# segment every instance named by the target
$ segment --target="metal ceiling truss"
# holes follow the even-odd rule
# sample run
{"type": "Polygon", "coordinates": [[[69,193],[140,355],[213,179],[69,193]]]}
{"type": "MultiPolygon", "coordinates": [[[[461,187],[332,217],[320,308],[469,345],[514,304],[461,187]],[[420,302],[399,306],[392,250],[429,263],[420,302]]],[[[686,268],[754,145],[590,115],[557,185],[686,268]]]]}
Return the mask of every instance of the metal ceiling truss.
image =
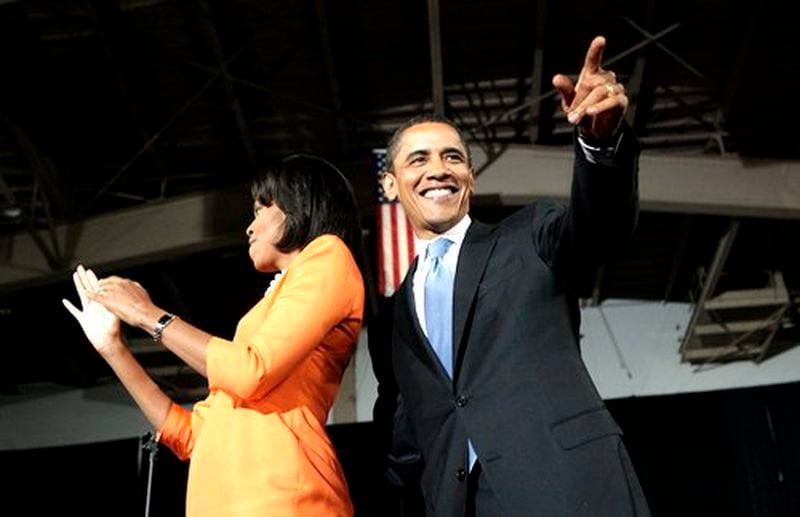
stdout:
{"type": "Polygon", "coordinates": [[[205,24],[205,29],[211,44],[214,59],[224,86],[225,95],[233,115],[247,161],[250,167],[251,171],[255,171],[256,165],[255,153],[251,134],[239,100],[235,92],[228,65],[227,65],[218,30],[208,0],[197,0],[201,13],[201,17],[205,24]]]}
{"type": "MultiPolygon", "coordinates": [[[[650,33],[632,20],[625,18],[626,22],[643,37],[641,41],[607,60],[603,66],[609,68],[619,61],[633,54],[637,55],[632,74],[626,81],[631,99],[627,120],[641,133],[640,138],[645,146],[676,147],[694,146],[701,149],[712,147],[722,155],[728,150],[724,140],[728,135],[721,127],[721,105],[712,95],[707,80],[700,71],[659,41],[680,27],[680,23],[675,23],[655,33],[650,33]],[[656,50],[681,66],[700,86],[679,88],[668,84],[654,84],[646,73],[646,66],[656,50]]],[[[548,143],[556,133],[569,133],[570,129],[563,121],[563,115],[552,110],[558,104],[558,92],[553,88],[545,90],[542,42],[537,39],[531,76],[526,81],[529,94],[528,99],[508,109],[506,99],[513,98],[515,88],[520,84],[512,79],[451,86],[446,88],[448,105],[453,109],[451,115],[454,119],[463,121],[468,130],[474,128],[473,134],[478,144],[486,148],[490,156],[498,151],[486,142],[511,141],[520,142],[520,120],[527,119],[527,140],[534,143],[548,143]],[[556,129],[555,118],[559,120],[561,129],[556,129]]],[[[540,11],[539,16],[543,21],[544,15],[540,11]]]]}
{"type": "Polygon", "coordinates": [[[50,205],[55,204],[60,213],[66,210],[68,193],[61,190],[58,185],[53,162],[37,149],[24,130],[7,117],[4,117],[5,124],[14,137],[17,147],[28,163],[29,169],[26,171],[31,182],[28,200],[19,199],[3,180],[5,196],[10,205],[4,212],[21,222],[46,260],[49,266],[54,269],[62,267],[65,262],[65,254],[55,232],[55,223],[50,205]],[[45,230],[46,236],[42,235],[41,230],[45,230]]]}
{"type": "Polygon", "coordinates": [[[800,304],[800,299],[793,300],[787,289],[780,271],[769,271],[767,284],[761,288],[730,290],[718,293],[716,288],[740,225],[739,219],[732,219],[727,230],[720,239],[713,261],[707,273],[700,274],[700,293],[696,301],[680,347],[681,361],[695,364],[697,371],[734,361],[749,360],[758,363],[776,354],[799,344],[798,325],[800,314],[797,309],[800,304]]]}

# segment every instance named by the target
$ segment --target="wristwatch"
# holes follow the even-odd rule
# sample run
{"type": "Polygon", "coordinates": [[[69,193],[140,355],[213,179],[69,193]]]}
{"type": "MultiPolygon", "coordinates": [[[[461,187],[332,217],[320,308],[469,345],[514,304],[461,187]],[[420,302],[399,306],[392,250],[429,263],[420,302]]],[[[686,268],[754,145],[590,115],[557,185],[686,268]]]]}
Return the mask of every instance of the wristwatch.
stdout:
{"type": "Polygon", "coordinates": [[[169,324],[173,322],[176,317],[176,315],[172,313],[166,313],[159,318],[151,335],[153,340],[157,343],[161,343],[161,337],[164,330],[169,324]]]}

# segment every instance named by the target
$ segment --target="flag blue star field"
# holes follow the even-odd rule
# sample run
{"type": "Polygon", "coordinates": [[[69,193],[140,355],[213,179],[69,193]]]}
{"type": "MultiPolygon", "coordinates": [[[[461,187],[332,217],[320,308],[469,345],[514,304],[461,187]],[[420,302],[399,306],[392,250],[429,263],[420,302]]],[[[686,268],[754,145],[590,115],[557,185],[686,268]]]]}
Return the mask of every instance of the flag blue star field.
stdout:
{"type": "Polygon", "coordinates": [[[413,230],[408,222],[407,217],[401,205],[397,200],[391,201],[387,199],[381,183],[381,176],[386,167],[386,149],[374,149],[373,154],[373,164],[378,186],[378,204],[376,213],[378,245],[378,291],[382,296],[389,297],[397,290],[416,254],[413,230]]]}

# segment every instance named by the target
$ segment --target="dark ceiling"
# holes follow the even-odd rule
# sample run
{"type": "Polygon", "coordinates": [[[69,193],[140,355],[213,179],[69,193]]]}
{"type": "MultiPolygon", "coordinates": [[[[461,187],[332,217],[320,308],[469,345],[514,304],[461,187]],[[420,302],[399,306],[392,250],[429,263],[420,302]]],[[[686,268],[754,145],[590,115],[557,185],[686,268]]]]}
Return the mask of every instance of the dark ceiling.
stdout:
{"type": "MultiPolygon", "coordinates": [[[[441,39],[442,90],[446,113],[464,126],[490,157],[502,152],[507,144],[568,146],[572,133],[555,104],[549,80],[555,72],[577,73],[590,40],[598,33],[607,36],[606,64],[627,84],[632,102],[629,117],[646,151],[691,156],[731,155],[788,160],[800,159],[800,97],[791,90],[800,67],[788,3],[711,0],[546,1],[372,1],[326,2],[322,0],[55,0],[47,1],[0,1],[0,117],[0,241],[19,232],[45,233],[55,225],[187,193],[217,189],[246,182],[261,163],[295,151],[315,152],[338,163],[355,184],[368,230],[373,223],[374,177],[369,168],[371,149],[382,146],[392,129],[409,116],[433,109],[431,34],[441,39]],[[441,29],[430,31],[428,9],[436,5],[441,29]]],[[[690,301],[731,220],[713,215],[644,213],[635,240],[603,271],[591,296],[690,301]]],[[[92,354],[60,306],[59,297],[70,294],[68,282],[62,281],[0,296],[0,322],[22,347],[8,358],[2,377],[7,387],[31,380],[54,379],[77,384],[90,382],[96,372],[92,354]],[[54,348],[52,331],[63,341],[54,348]]],[[[237,317],[259,294],[264,281],[252,274],[244,249],[224,249],[122,271],[149,286],[165,305],[176,304],[210,332],[231,333],[237,317]],[[207,298],[232,300],[224,304],[200,303],[207,298]]],[[[762,286],[770,271],[781,270],[792,293],[799,289],[798,221],[750,217],[742,222],[719,282],[719,289],[762,286]]],[[[63,256],[42,241],[54,271],[67,271],[75,257],[63,256]]],[[[493,220],[517,207],[485,206],[476,209],[477,216],[493,220]]]]}

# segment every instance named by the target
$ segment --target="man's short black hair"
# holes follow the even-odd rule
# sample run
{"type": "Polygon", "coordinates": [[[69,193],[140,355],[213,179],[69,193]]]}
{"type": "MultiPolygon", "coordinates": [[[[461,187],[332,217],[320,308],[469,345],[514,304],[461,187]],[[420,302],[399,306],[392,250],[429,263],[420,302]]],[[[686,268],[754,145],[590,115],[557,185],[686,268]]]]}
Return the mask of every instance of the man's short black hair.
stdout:
{"type": "Polygon", "coordinates": [[[348,180],[336,167],[323,158],[306,154],[295,154],[285,158],[276,164],[261,170],[252,183],[251,192],[253,199],[266,206],[276,204],[286,215],[282,237],[276,246],[280,251],[287,252],[302,248],[316,238],[324,234],[332,234],[340,237],[350,249],[355,258],[359,261],[361,250],[361,231],[359,214],[353,190],[348,180]]]}
{"type": "Polygon", "coordinates": [[[461,142],[466,150],[467,165],[472,167],[472,159],[470,149],[467,143],[466,135],[457,124],[450,119],[443,115],[434,113],[418,115],[408,120],[395,130],[388,142],[386,147],[387,153],[386,158],[387,166],[387,172],[393,172],[394,164],[402,134],[408,129],[419,124],[430,123],[439,123],[447,125],[454,129],[459,136],[461,142]]]}

